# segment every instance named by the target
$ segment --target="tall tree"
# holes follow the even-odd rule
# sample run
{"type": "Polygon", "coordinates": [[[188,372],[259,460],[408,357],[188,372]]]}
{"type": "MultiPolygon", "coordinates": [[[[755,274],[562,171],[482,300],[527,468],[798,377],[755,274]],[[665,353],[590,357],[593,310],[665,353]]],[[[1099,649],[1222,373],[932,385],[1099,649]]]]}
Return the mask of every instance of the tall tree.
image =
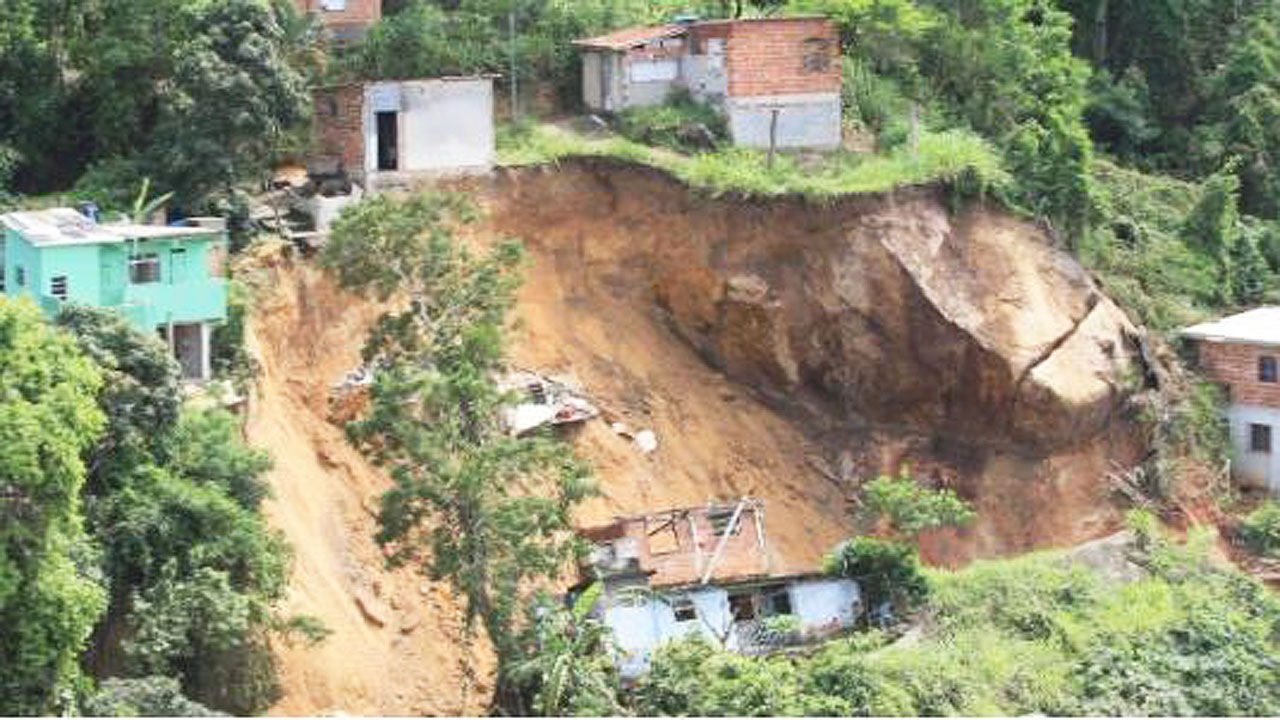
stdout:
{"type": "Polygon", "coordinates": [[[0,575],[0,713],[9,715],[50,714],[67,710],[79,675],[78,657],[104,607],[103,591],[89,578],[79,494],[86,476],[81,454],[95,442],[105,422],[95,402],[101,379],[93,364],[78,351],[72,341],[44,324],[34,304],[0,297],[0,575]]]}
{"type": "Polygon", "coordinates": [[[546,436],[511,437],[501,423],[500,410],[505,398],[494,381],[502,366],[504,322],[518,282],[519,244],[499,241],[480,257],[472,254],[454,231],[474,221],[474,210],[462,196],[430,192],[400,199],[379,195],[347,210],[336,224],[321,259],[344,287],[384,300],[402,296],[404,305],[380,318],[365,348],[365,359],[377,368],[368,416],[348,426],[350,438],[390,472],[397,485],[383,499],[378,540],[393,549],[392,563],[413,563],[431,577],[448,580],[465,602],[467,625],[479,620],[498,655],[498,701],[523,712],[510,672],[519,655],[518,633],[531,592],[540,580],[558,575],[575,544],[569,531],[569,510],[591,490],[586,470],[562,444],[546,436]]]}

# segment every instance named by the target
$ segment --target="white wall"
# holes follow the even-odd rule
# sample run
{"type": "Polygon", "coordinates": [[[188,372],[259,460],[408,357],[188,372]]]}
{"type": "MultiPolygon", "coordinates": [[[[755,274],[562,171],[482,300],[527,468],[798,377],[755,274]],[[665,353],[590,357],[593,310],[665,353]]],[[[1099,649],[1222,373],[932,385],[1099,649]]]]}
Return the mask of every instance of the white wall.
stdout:
{"type": "Polygon", "coordinates": [[[1273,495],[1280,496],[1280,409],[1236,404],[1229,407],[1228,418],[1233,449],[1232,474],[1238,481],[1260,487],[1267,487],[1273,495]],[[1272,450],[1270,454],[1251,452],[1250,447],[1250,425],[1255,423],[1272,426],[1272,450]]]}
{"type": "Polygon", "coordinates": [[[837,148],[842,141],[841,116],[841,101],[838,93],[766,96],[743,98],[729,98],[726,104],[729,120],[729,131],[734,145],[743,147],[768,148],[770,143],[770,128],[773,108],[779,109],[776,137],[778,148],[791,149],[809,148],[826,150],[837,148]]]}
{"type": "Polygon", "coordinates": [[[852,625],[855,620],[855,606],[860,603],[860,595],[857,584],[851,580],[843,579],[814,579],[798,581],[792,585],[790,591],[793,613],[800,622],[802,631],[816,631],[830,628],[834,626],[845,627],[852,625]]]}
{"type": "Polygon", "coordinates": [[[399,90],[398,172],[473,172],[489,170],[495,159],[495,136],[493,112],[493,82],[490,78],[444,79],[369,83],[365,89],[364,125],[366,141],[365,170],[370,175],[377,173],[377,145],[375,112],[384,108],[375,106],[376,98],[394,96],[396,86],[399,90]]]}

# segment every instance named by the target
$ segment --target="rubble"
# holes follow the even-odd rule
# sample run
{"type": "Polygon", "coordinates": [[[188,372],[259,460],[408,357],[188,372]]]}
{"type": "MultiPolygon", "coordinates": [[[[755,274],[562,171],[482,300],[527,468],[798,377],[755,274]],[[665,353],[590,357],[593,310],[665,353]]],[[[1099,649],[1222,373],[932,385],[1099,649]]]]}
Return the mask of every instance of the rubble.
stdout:
{"type": "Polygon", "coordinates": [[[582,393],[565,381],[554,380],[536,373],[517,370],[499,381],[499,387],[505,391],[523,393],[522,401],[504,410],[503,419],[512,436],[518,437],[542,426],[578,423],[600,416],[600,410],[584,397],[582,393]]]}

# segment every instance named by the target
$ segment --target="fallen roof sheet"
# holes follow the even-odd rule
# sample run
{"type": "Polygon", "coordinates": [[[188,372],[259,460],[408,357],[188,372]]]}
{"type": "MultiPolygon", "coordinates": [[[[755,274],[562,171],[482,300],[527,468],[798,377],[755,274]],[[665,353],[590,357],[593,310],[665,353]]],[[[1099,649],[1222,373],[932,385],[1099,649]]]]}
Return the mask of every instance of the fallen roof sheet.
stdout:
{"type": "Polygon", "coordinates": [[[1268,345],[1280,345],[1280,306],[1267,306],[1257,308],[1211,322],[1203,323],[1186,329],[1181,332],[1184,337],[1215,342],[1235,342],[1268,345]]]}
{"type": "Polygon", "coordinates": [[[669,24],[668,25],[628,28],[604,35],[591,38],[576,40],[573,44],[582,47],[611,50],[625,50],[642,45],[653,40],[680,36],[687,33],[687,25],[669,24]]]}

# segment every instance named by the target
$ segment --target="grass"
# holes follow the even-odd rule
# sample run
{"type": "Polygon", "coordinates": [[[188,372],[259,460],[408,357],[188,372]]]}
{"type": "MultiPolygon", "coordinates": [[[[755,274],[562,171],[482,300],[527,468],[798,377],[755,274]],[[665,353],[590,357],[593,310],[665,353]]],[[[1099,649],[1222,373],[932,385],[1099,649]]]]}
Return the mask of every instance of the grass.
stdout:
{"type": "Polygon", "coordinates": [[[763,196],[798,194],[818,201],[853,194],[881,193],[902,187],[941,183],[968,191],[986,192],[1010,181],[996,152],[989,143],[970,133],[955,131],[921,134],[916,153],[903,147],[885,155],[866,156],[840,151],[818,158],[779,154],[770,168],[764,151],[739,148],[730,148],[694,155],[682,155],[615,136],[590,138],[553,126],[535,125],[500,129],[498,137],[498,163],[510,166],[546,164],[573,157],[609,157],[651,166],[667,171],[689,185],[719,195],[733,193],[763,196]]]}

